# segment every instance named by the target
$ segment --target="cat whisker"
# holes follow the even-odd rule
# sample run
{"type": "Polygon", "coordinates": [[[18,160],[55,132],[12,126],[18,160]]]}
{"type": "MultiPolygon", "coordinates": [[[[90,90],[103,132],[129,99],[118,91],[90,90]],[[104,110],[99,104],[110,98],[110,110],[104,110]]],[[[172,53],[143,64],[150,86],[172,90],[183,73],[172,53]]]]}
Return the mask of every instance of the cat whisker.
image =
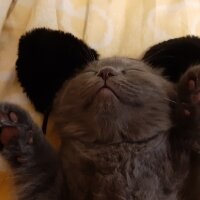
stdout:
{"type": "Polygon", "coordinates": [[[177,104],[177,102],[168,98],[164,98],[164,100],[166,100],[175,104],[177,104]]]}

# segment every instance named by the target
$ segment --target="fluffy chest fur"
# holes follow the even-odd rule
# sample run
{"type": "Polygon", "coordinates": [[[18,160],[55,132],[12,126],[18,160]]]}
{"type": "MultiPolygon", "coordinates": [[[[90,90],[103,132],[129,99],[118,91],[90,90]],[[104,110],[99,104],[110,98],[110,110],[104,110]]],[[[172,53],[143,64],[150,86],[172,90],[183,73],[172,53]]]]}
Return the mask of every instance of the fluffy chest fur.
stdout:
{"type": "MultiPolygon", "coordinates": [[[[72,200],[91,200],[89,199],[98,200],[107,200],[111,199],[118,200],[163,200],[165,199],[176,200],[178,191],[182,185],[184,178],[187,173],[187,170],[181,171],[181,175],[173,168],[172,157],[166,140],[162,138],[160,141],[155,144],[151,144],[151,149],[145,145],[128,144],[128,143],[105,145],[94,145],[90,146],[73,141],[67,142],[63,145],[62,154],[63,162],[71,197],[72,200]]],[[[185,160],[181,160],[181,164],[186,164],[185,160]]]]}

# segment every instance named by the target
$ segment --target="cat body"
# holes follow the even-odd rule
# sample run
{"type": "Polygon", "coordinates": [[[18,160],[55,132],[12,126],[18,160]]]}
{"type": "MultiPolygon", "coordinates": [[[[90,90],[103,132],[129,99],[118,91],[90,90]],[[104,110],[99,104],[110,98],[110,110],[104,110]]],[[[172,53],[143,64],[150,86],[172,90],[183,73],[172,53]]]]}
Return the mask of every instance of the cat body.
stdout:
{"type": "Polygon", "coordinates": [[[197,200],[198,196],[190,197],[184,194],[184,190],[189,188],[188,182],[192,166],[192,156],[194,148],[198,149],[199,131],[198,123],[199,113],[193,113],[190,107],[198,106],[199,99],[195,80],[191,83],[191,76],[186,75],[181,79],[178,87],[180,91],[175,89],[175,85],[165,79],[160,72],[140,61],[132,59],[115,57],[92,62],[70,80],[64,83],[54,102],[51,117],[54,122],[54,127],[61,137],[61,147],[58,156],[47,143],[41,132],[30,118],[26,112],[12,105],[4,104],[0,108],[2,123],[1,142],[3,146],[3,154],[10,163],[16,176],[16,182],[20,189],[19,200],[36,199],[51,200],[110,200],[197,200]],[[189,97],[188,107],[181,106],[185,96],[189,97]],[[179,98],[179,94],[185,86],[187,91],[179,98]],[[27,135],[24,124],[32,131],[27,135]],[[26,142],[21,145],[21,140],[26,134],[26,142]],[[17,137],[13,137],[13,130],[17,132],[17,137]],[[17,150],[17,155],[13,151],[13,145],[17,150]],[[31,150],[24,152],[24,146],[31,150]],[[38,191],[37,182],[41,184],[38,191]],[[26,117],[22,117],[20,113],[24,113],[26,117]],[[14,113],[14,120],[10,113],[14,113]],[[30,174],[28,180],[26,174],[30,174]],[[32,166],[38,170],[34,171],[32,166]]]}

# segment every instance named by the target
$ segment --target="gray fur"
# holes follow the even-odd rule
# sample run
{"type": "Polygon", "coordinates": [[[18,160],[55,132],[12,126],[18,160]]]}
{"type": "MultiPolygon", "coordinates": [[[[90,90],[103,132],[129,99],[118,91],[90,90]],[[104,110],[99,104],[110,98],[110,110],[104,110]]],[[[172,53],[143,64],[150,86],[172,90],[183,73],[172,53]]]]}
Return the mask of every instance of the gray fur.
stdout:
{"type": "MultiPolygon", "coordinates": [[[[20,176],[15,179],[23,190],[20,200],[36,199],[51,200],[61,199],[78,200],[193,200],[197,200],[198,196],[195,192],[191,194],[184,194],[186,190],[191,191],[189,183],[192,176],[191,171],[194,139],[193,134],[198,137],[198,127],[194,126],[191,135],[190,119],[183,127],[179,119],[185,118],[179,113],[181,102],[176,105],[171,105],[176,96],[175,86],[164,78],[159,72],[140,61],[126,58],[118,58],[114,57],[93,62],[69,81],[65,83],[56,98],[51,116],[55,124],[55,128],[60,135],[62,144],[59,155],[56,155],[43,137],[41,132],[35,129],[36,125],[32,122],[24,121],[38,137],[33,137],[32,149],[28,157],[28,164],[14,162],[13,171],[20,176]],[[107,79],[106,84],[114,91],[104,90],[98,91],[105,83],[99,72],[108,67],[114,74],[107,79]],[[26,172],[29,174],[27,179],[26,172]],[[39,186],[41,190],[37,191],[39,186]]],[[[7,144],[3,151],[13,155],[7,144]]],[[[193,162],[195,168],[200,166],[193,162]]],[[[15,127],[20,127],[19,122],[15,127]]],[[[15,108],[14,112],[19,113],[15,108]]],[[[4,154],[7,159],[8,155],[4,154]]]]}

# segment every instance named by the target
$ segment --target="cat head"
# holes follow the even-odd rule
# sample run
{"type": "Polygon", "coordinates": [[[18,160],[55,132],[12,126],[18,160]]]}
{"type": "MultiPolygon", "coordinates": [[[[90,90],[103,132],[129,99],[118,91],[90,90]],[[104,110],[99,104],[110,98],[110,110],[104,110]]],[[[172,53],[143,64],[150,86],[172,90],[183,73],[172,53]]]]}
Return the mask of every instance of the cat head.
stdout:
{"type": "Polygon", "coordinates": [[[151,68],[142,61],[127,58],[113,57],[91,62],[81,71],[72,78],[64,83],[54,102],[53,111],[53,120],[56,124],[57,130],[65,137],[72,137],[89,141],[108,142],[115,142],[125,140],[136,142],[147,140],[155,136],[155,134],[166,132],[171,126],[170,115],[170,95],[173,91],[173,87],[171,83],[164,79],[158,71],[151,68]]]}

